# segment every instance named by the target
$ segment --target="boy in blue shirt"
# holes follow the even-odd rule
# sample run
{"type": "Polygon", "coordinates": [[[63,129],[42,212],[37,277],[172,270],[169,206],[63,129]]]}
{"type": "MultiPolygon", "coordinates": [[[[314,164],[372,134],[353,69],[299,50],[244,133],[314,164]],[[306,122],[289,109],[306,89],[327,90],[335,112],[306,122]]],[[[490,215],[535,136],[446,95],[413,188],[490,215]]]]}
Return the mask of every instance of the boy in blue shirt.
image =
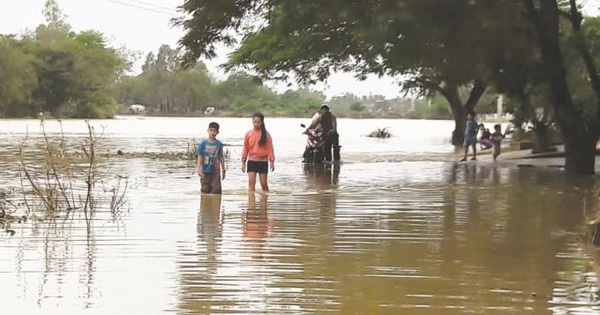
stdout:
{"type": "Polygon", "coordinates": [[[470,160],[476,160],[476,154],[477,156],[476,147],[477,139],[476,141],[477,128],[477,124],[475,121],[475,113],[471,111],[468,112],[464,136],[464,141],[463,145],[464,149],[464,155],[460,162],[466,161],[468,153],[469,147],[473,147],[473,156],[470,160]]]}
{"type": "Polygon", "coordinates": [[[220,174],[222,174],[222,179],[225,179],[225,164],[223,152],[223,145],[219,140],[215,139],[219,132],[219,124],[215,122],[210,122],[208,129],[208,139],[203,140],[198,147],[197,153],[198,157],[197,162],[198,174],[201,178],[201,193],[221,194],[221,178],[220,174]]]}

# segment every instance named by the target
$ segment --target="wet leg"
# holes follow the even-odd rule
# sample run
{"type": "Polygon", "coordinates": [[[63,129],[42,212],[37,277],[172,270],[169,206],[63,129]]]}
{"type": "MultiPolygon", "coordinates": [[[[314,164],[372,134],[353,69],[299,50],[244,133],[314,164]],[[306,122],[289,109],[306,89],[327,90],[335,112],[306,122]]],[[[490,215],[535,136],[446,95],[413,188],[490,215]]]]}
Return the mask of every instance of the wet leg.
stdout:
{"type": "Polygon", "coordinates": [[[338,135],[337,132],[333,134],[332,137],[331,141],[333,146],[333,157],[334,161],[339,161],[340,159],[340,154],[339,137],[339,133],[338,135]]]}
{"type": "Polygon", "coordinates": [[[463,158],[459,160],[461,162],[466,161],[468,153],[469,146],[464,146],[464,151],[463,158]]]}
{"type": "Polygon", "coordinates": [[[248,180],[249,186],[248,190],[251,192],[254,192],[255,190],[256,178],[256,174],[258,173],[253,172],[249,172],[248,175],[248,180]]]}
{"type": "Polygon", "coordinates": [[[267,173],[261,173],[260,175],[259,173],[260,179],[260,183],[262,190],[262,191],[266,192],[269,191],[267,180],[267,173]]]}
{"type": "Polygon", "coordinates": [[[324,156],[326,161],[331,161],[332,159],[332,144],[330,140],[331,139],[326,139],[324,145],[324,156]]]}

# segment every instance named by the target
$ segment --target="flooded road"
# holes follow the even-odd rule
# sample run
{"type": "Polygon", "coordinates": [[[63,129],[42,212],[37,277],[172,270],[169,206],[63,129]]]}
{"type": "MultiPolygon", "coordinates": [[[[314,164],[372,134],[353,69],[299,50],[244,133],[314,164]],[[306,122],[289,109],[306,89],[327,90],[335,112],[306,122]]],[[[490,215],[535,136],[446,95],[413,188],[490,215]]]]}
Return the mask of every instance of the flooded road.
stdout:
{"type": "MultiPolygon", "coordinates": [[[[455,164],[454,148],[446,142],[454,123],[447,121],[378,120],[340,120],[342,165],[312,168],[299,163],[304,144],[299,119],[268,119],[264,122],[274,138],[277,170],[269,176],[270,194],[247,194],[246,175],[239,171],[242,136],[251,125],[250,119],[214,119],[222,125],[219,137],[227,146],[230,157],[222,196],[201,196],[193,161],[111,158],[99,164],[101,168],[130,177],[126,208],[117,213],[100,208],[89,226],[80,212],[67,220],[32,220],[11,226],[15,234],[0,233],[0,303],[5,311],[62,314],[66,311],[93,313],[191,314],[600,314],[596,256],[581,239],[585,218],[598,211],[597,180],[568,180],[560,171],[495,167],[472,164],[455,164]],[[363,135],[386,126],[395,137],[385,140],[368,138],[363,135]]],[[[148,118],[124,117],[116,120],[92,121],[93,126],[104,126],[103,150],[134,152],[186,151],[188,145],[205,136],[209,118],[148,118]]],[[[10,120],[0,122],[0,157],[5,163],[0,181],[7,188],[19,182],[15,150],[28,129],[31,153],[42,140],[38,121],[10,120]]],[[[72,143],[85,136],[85,124],[81,120],[63,121],[63,134],[72,143]]],[[[60,134],[58,123],[49,120],[46,124],[48,134],[60,134]]]]}

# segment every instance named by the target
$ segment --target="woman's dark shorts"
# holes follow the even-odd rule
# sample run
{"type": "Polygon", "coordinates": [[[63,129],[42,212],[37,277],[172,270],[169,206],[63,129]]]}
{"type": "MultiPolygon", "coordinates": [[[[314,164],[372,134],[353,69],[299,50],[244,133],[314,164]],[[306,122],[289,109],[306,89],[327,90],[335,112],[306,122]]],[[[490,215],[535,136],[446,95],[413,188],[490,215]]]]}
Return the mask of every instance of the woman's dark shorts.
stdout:
{"type": "Polygon", "coordinates": [[[252,173],[267,174],[268,172],[268,162],[266,161],[248,161],[247,164],[247,172],[249,173],[254,172],[252,173]]]}

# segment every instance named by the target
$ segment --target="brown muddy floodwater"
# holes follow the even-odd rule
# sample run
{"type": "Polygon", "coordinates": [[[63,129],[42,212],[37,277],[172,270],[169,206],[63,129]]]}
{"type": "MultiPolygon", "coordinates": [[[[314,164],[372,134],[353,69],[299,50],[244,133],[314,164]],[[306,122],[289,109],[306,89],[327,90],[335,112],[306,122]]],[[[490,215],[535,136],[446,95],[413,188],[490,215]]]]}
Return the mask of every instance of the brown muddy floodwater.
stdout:
{"type": "MultiPolygon", "coordinates": [[[[378,120],[340,120],[342,165],[306,169],[299,161],[304,145],[299,119],[266,119],[266,124],[274,139],[277,160],[275,172],[269,175],[271,193],[250,195],[246,192],[246,176],[238,169],[243,134],[251,125],[250,119],[214,119],[222,125],[220,137],[230,154],[223,196],[201,196],[193,162],[112,157],[100,164],[100,169],[130,177],[126,209],[118,213],[99,210],[88,226],[81,213],[68,220],[34,220],[11,224],[14,236],[0,231],[0,308],[7,314],[80,314],[536,314],[600,314],[596,253],[582,242],[583,222],[598,209],[596,180],[567,180],[560,171],[456,163],[454,149],[446,142],[454,123],[447,121],[378,120]],[[379,127],[387,127],[395,137],[383,140],[363,137],[379,127]]],[[[123,118],[91,122],[98,129],[103,126],[102,152],[147,152],[186,151],[188,143],[204,137],[209,118],[123,118]]],[[[16,148],[28,131],[32,157],[42,141],[37,120],[5,120],[0,123],[0,188],[7,189],[19,184],[16,148]]],[[[63,121],[64,137],[73,142],[85,136],[86,128],[82,120],[63,121]]],[[[46,121],[47,133],[57,135],[60,130],[56,121],[46,121]]]]}

